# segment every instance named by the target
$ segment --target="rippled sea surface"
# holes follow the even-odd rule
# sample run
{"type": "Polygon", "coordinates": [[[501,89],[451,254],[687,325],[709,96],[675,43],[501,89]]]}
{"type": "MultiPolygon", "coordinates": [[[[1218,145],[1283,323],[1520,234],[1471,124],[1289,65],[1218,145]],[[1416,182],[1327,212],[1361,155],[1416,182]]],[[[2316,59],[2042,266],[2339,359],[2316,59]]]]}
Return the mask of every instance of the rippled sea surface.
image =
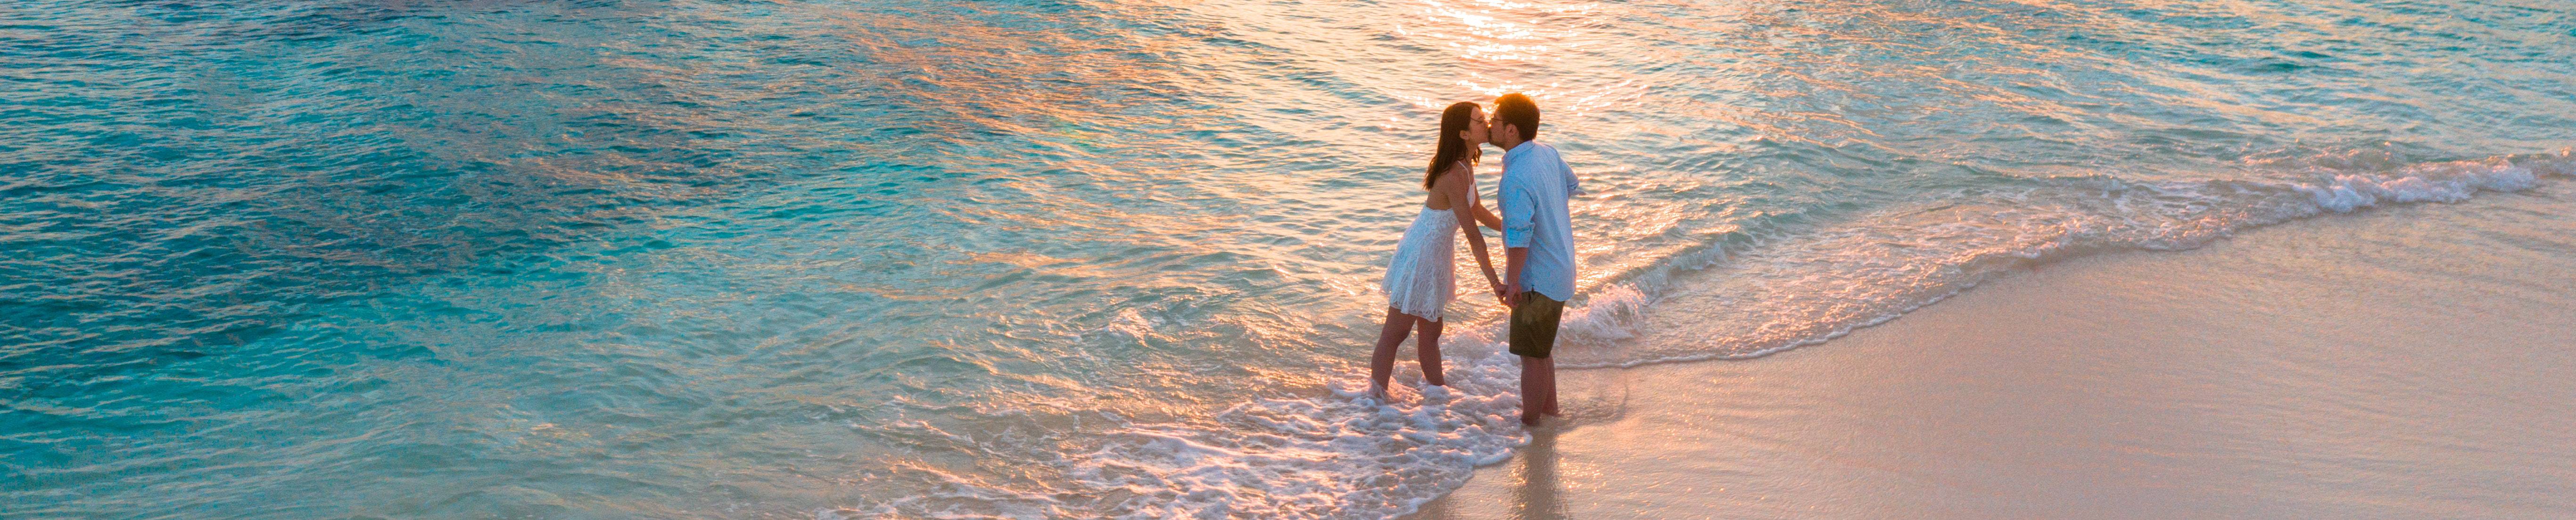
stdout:
{"type": "Polygon", "coordinates": [[[1378,518],[1409,511],[1520,444],[1511,364],[1492,343],[1495,312],[1470,293],[1449,309],[1452,389],[1423,391],[1410,367],[1392,405],[1353,398],[1384,300],[1374,285],[1413,209],[1439,106],[1525,91],[1546,111],[1540,139],[1561,148],[1591,192],[1573,203],[1583,272],[1560,363],[1585,367],[1762,355],[1892,317],[2029,262],[2105,251],[2192,248],[2251,225],[2570,182],[2576,166],[2576,4],[2562,0],[1941,1],[1616,3],[1539,0],[1243,2],[1044,0],[30,1],[0,8],[0,517],[32,518],[1378,518]],[[1693,316],[1693,341],[1628,341],[1647,314],[1693,316]]]}

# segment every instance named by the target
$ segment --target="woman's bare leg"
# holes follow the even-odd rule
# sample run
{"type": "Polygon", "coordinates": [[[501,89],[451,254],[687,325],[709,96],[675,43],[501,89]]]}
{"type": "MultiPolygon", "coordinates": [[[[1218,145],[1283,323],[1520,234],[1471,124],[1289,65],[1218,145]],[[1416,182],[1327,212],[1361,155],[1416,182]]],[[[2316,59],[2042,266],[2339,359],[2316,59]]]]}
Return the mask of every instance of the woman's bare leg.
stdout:
{"type": "Polygon", "coordinates": [[[1415,325],[1419,330],[1417,349],[1418,359],[1427,382],[1432,385],[1445,386],[1445,380],[1442,374],[1442,362],[1438,347],[1439,339],[1443,329],[1443,322],[1418,318],[1415,325]]]}
{"type": "Polygon", "coordinates": [[[1377,342],[1372,356],[1370,376],[1372,383],[1370,392],[1381,397],[1389,382],[1397,349],[1417,318],[1389,307],[1377,342]]]}

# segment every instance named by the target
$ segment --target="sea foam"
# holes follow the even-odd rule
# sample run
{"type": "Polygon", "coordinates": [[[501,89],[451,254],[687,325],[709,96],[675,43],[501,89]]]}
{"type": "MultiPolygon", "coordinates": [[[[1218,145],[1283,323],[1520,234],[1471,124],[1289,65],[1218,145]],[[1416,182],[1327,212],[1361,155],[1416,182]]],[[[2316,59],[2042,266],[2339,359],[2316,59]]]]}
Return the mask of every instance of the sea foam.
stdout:
{"type": "MultiPolygon", "coordinates": [[[[2457,202],[2466,200],[2479,191],[2519,191],[2533,187],[2537,181],[2535,169],[2501,159],[2458,161],[2418,165],[2385,174],[2359,173],[2333,175],[2320,184],[2296,186],[2295,190],[2312,195],[2317,208],[2341,213],[2386,202],[2457,202]]],[[[2554,171],[2555,164],[2542,163],[2542,171],[2554,171]]]]}

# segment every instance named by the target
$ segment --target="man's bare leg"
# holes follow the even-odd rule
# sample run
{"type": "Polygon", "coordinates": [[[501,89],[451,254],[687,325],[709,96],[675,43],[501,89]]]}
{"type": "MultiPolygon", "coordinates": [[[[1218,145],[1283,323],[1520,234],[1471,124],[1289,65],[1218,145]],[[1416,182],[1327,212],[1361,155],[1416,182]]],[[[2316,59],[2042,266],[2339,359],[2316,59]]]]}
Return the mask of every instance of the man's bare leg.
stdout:
{"type": "Polygon", "coordinates": [[[1563,416],[1558,401],[1556,378],[1552,358],[1535,359],[1538,366],[1537,371],[1539,400],[1544,405],[1542,410],[1545,415],[1563,416]]]}
{"type": "Polygon", "coordinates": [[[1548,410],[1541,403],[1543,398],[1542,393],[1545,389],[1542,378],[1553,378],[1542,374],[1543,370],[1552,369],[1552,364],[1545,359],[1520,356],[1521,365],[1520,382],[1523,398],[1521,420],[1525,426],[1534,427],[1540,425],[1540,416],[1548,410]]]}

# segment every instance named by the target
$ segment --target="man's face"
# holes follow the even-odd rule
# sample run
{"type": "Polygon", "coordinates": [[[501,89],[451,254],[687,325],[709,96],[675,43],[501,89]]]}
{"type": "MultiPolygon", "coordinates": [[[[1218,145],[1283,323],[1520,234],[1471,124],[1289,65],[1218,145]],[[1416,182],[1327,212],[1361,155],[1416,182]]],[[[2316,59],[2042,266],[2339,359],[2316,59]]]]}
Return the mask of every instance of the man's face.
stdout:
{"type": "Polygon", "coordinates": [[[1488,125],[1488,142],[1500,144],[1504,142],[1511,137],[1517,137],[1517,131],[1515,126],[1495,122],[1488,125]]]}
{"type": "Polygon", "coordinates": [[[1469,145],[1478,145],[1485,144],[1491,141],[1491,131],[1488,125],[1487,116],[1480,110],[1471,111],[1464,138],[1469,141],[1469,145]]]}

